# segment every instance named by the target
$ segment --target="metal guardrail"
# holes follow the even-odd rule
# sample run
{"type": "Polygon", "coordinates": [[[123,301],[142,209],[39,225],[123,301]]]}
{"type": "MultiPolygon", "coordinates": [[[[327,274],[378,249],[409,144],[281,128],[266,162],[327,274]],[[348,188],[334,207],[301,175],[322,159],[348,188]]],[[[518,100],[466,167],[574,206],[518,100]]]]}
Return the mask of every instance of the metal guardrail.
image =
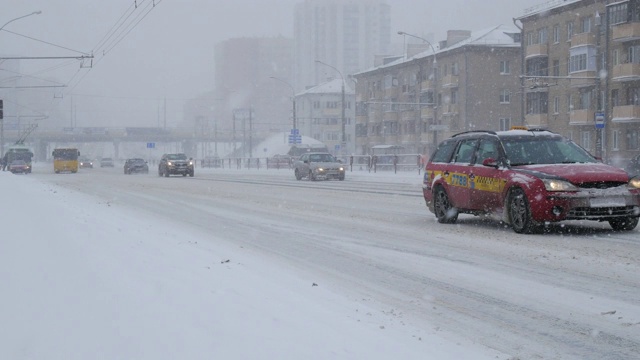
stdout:
{"type": "MultiPolygon", "coordinates": [[[[360,155],[336,156],[340,161],[345,164],[350,172],[356,171],[379,172],[393,171],[395,174],[399,171],[416,171],[419,175],[423,168],[422,156],[419,154],[398,154],[388,155],[360,155]]],[[[268,158],[262,158],[230,157],[228,158],[222,158],[213,166],[202,166],[207,167],[245,169],[293,169],[293,159],[279,158],[280,159],[268,158]]],[[[195,160],[196,165],[205,164],[200,160],[195,160]]]]}

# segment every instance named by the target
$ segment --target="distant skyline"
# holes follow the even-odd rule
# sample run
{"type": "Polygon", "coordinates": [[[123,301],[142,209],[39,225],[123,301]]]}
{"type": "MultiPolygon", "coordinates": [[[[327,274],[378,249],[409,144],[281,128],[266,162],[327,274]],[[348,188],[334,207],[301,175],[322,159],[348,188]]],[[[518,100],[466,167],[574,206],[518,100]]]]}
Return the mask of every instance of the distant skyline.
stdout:
{"type": "MultiPolygon", "coordinates": [[[[137,0],[138,10],[133,11],[134,0],[111,0],[107,2],[91,2],[76,0],[4,0],[4,10],[0,18],[0,26],[10,20],[38,10],[43,13],[10,22],[0,34],[0,56],[75,56],[82,53],[90,54],[96,49],[108,51],[94,52],[93,65],[88,59],[82,67],[77,60],[21,60],[21,74],[56,80],[73,87],[63,88],[55,98],[51,92],[51,106],[58,104],[63,111],[59,116],[70,116],[72,107],[69,103],[72,93],[77,126],[105,126],[109,124],[140,126],[155,126],[166,115],[169,124],[180,123],[184,101],[214,89],[214,44],[235,37],[267,37],[280,36],[293,37],[293,6],[302,0],[187,0],[183,1],[137,0]],[[123,33],[121,40],[106,47],[101,40],[126,12],[134,15],[127,20],[136,25],[123,33]],[[134,20],[133,16],[146,12],[153,3],[155,7],[143,18],[134,20]],[[166,113],[163,109],[165,98],[167,103],[166,113]]],[[[494,0],[475,2],[460,0],[423,1],[396,0],[387,2],[391,7],[391,43],[403,44],[397,30],[422,36],[433,34],[436,41],[443,39],[449,29],[479,30],[501,24],[513,24],[512,19],[521,16],[525,8],[547,2],[538,0],[494,0]]],[[[8,75],[0,71],[0,82],[8,75]]],[[[21,93],[21,98],[29,97],[26,90],[21,93]]],[[[0,96],[8,90],[0,88],[0,96]]]]}

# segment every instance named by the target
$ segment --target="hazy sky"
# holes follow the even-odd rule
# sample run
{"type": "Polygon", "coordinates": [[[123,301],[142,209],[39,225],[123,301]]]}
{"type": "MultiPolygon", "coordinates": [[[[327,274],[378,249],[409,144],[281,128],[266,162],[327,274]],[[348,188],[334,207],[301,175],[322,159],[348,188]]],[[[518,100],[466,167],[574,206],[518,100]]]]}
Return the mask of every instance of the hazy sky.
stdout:
{"type": "MultiPolygon", "coordinates": [[[[0,56],[76,56],[81,53],[94,54],[93,64],[90,69],[73,60],[22,60],[21,74],[55,79],[68,86],[60,89],[66,102],[73,92],[78,126],[89,126],[88,119],[91,111],[116,118],[130,117],[132,112],[145,121],[144,126],[152,126],[158,117],[159,99],[167,98],[169,117],[180,117],[183,100],[213,89],[213,60],[215,43],[235,37],[287,36],[293,38],[293,6],[302,0],[155,0],[155,8],[152,0],[1,0],[0,26],[12,19],[39,10],[43,12],[9,23],[0,34],[0,56]],[[128,28],[126,36],[114,37],[102,41],[123,15],[131,15],[125,23],[137,25],[128,28]],[[136,107],[125,114],[117,112],[129,106],[136,107]],[[134,17],[149,12],[139,23],[134,17]],[[110,105],[98,107],[97,102],[110,105]],[[133,12],[134,4],[139,8],[133,12]]],[[[388,0],[392,10],[392,40],[402,44],[402,37],[394,34],[399,30],[419,35],[435,34],[436,40],[443,39],[447,29],[462,29],[477,30],[500,24],[512,24],[512,18],[520,16],[525,8],[545,2],[540,0],[388,0]]],[[[0,72],[0,81],[6,76],[6,72],[0,72]]]]}

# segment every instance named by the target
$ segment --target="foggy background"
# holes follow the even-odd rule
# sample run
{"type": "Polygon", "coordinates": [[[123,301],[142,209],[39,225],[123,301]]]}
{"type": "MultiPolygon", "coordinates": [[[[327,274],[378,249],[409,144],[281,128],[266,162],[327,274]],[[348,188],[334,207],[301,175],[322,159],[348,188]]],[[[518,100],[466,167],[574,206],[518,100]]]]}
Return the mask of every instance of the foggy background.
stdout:
{"type": "MultiPolygon", "coordinates": [[[[173,126],[181,121],[184,102],[214,88],[214,45],[229,38],[282,36],[293,38],[294,5],[303,0],[111,0],[107,1],[53,0],[2,0],[1,26],[12,19],[37,11],[43,12],[11,22],[0,33],[0,57],[45,57],[94,55],[93,59],[78,60],[74,59],[21,60],[19,71],[0,71],[0,86],[7,86],[7,76],[20,76],[20,85],[57,86],[44,88],[12,89],[0,88],[0,97],[8,91],[18,91],[17,101],[23,115],[32,111],[25,105],[32,96],[50,99],[51,109],[58,108],[56,113],[38,109],[53,122],[52,117],[67,117],[67,126],[160,126],[163,121],[173,126]],[[114,26],[124,19],[130,24],[126,31],[108,39],[104,38],[114,26]]],[[[395,33],[402,31],[420,36],[432,36],[436,42],[445,38],[446,31],[453,29],[480,30],[500,24],[513,25],[512,18],[521,16],[525,8],[547,2],[539,0],[492,0],[488,1],[446,0],[428,1],[388,0],[391,10],[391,41],[402,49],[403,37],[395,33]]]]}

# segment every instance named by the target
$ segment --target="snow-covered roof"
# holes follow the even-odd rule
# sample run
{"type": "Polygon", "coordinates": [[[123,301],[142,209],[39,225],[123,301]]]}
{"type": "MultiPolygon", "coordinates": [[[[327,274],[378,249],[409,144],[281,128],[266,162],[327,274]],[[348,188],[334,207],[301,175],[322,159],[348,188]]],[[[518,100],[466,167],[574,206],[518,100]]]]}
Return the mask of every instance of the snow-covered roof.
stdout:
{"type": "MultiPolygon", "coordinates": [[[[300,93],[296,94],[296,96],[311,94],[332,94],[341,93],[342,89],[342,78],[337,78],[339,79],[334,79],[316,86],[310,88],[300,93]]],[[[349,82],[345,80],[345,94],[354,94],[354,91],[349,84],[349,82]]]]}
{"type": "Polygon", "coordinates": [[[552,0],[527,8],[524,11],[524,15],[520,18],[525,18],[531,16],[547,12],[560,7],[576,3],[583,0],[552,0]]]}
{"type": "MultiPolygon", "coordinates": [[[[520,43],[514,41],[512,34],[520,34],[520,29],[514,26],[500,25],[486,29],[472,32],[470,37],[464,40],[442,49],[435,50],[436,59],[438,54],[444,53],[467,46],[509,47],[520,48],[520,43]]],[[[411,57],[407,58],[403,57],[399,59],[380,66],[374,67],[356,74],[361,74],[380,69],[391,67],[418,59],[433,56],[434,52],[431,47],[427,50],[419,53],[411,57]]]]}

